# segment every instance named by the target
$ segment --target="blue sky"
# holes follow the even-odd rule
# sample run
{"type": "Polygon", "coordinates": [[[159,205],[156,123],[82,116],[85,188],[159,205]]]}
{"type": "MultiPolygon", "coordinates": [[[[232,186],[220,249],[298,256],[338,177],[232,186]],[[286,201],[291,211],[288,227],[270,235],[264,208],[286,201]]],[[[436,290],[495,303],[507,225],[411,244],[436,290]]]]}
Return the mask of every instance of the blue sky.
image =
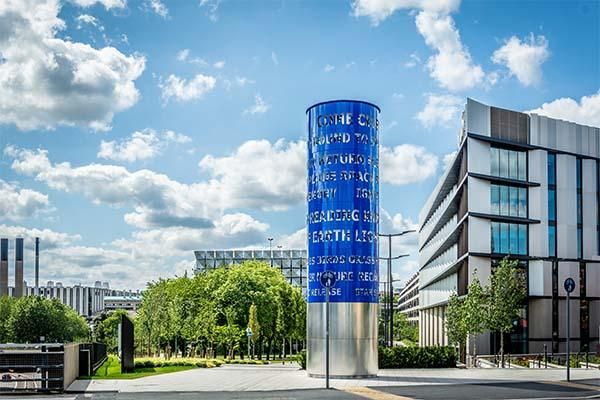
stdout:
{"type": "MultiPolygon", "coordinates": [[[[193,264],[192,249],[266,247],[270,236],[282,247],[304,246],[305,136],[305,109],[314,102],[341,97],[372,101],[381,107],[381,232],[415,228],[419,211],[456,146],[461,110],[467,96],[494,105],[600,126],[599,3],[571,1],[525,2],[437,0],[278,1],[274,2],[131,0],[10,0],[0,13],[0,69],[0,237],[25,236],[30,249],[34,235],[42,238],[42,279],[86,284],[98,279],[110,281],[113,286],[141,288],[147,280],[189,270],[193,264]]],[[[417,269],[416,238],[407,237],[395,244],[394,250],[414,254],[394,265],[396,279],[406,279],[417,269]]],[[[33,265],[30,250],[25,265],[33,265]]]]}

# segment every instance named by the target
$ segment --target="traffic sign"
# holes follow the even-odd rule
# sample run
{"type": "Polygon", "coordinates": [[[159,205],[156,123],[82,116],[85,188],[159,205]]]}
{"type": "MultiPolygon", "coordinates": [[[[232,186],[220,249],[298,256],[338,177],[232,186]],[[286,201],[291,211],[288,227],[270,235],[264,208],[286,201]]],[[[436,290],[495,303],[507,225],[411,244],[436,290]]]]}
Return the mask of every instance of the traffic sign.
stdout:
{"type": "Polygon", "coordinates": [[[574,291],[575,287],[575,282],[572,278],[568,277],[564,282],[564,287],[567,293],[571,293],[574,291]]]}
{"type": "Polygon", "coordinates": [[[334,272],[332,271],[327,270],[322,273],[320,277],[320,282],[323,287],[330,288],[336,285],[337,278],[334,272]]]}
{"type": "Polygon", "coordinates": [[[252,336],[253,335],[252,331],[250,327],[247,327],[246,331],[246,335],[248,336],[252,336]]]}

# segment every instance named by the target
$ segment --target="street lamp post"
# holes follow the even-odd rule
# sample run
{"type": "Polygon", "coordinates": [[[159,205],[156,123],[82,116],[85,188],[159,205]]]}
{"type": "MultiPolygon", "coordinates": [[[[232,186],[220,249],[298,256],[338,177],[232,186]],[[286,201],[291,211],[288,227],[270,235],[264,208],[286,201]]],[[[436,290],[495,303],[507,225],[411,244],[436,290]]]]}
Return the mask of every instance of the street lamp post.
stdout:
{"type": "Polygon", "coordinates": [[[267,240],[269,241],[270,259],[270,266],[273,267],[273,260],[272,245],[272,241],[275,240],[271,237],[268,237],[267,240]]]}
{"type": "Polygon", "coordinates": [[[392,237],[397,237],[402,236],[406,234],[415,232],[415,230],[407,230],[399,233],[389,234],[378,234],[379,237],[388,237],[388,257],[380,257],[380,259],[386,259],[388,262],[388,269],[387,273],[388,277],[387,281],[388,283],[388,307],[387,318],[388,322],[387,331],[384,335],[389,337],[389,346],[392,347],[393,345],[393,290],[392,267],[392,260],[401,258],[409,256],[409,254],[403,254],[392,258],[392,237]]]}

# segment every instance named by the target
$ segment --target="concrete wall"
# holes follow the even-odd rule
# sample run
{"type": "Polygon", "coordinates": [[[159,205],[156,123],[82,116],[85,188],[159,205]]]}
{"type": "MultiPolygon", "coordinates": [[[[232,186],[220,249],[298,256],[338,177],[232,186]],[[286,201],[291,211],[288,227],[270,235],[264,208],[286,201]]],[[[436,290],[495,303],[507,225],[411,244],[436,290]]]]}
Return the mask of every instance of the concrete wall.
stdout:
{"type": "Polygon", "coordinates": [[[73,343],[68,343],[64,345],[64,389],[68,388],[78,376],[79,372],[79,344],[73,343]]]}

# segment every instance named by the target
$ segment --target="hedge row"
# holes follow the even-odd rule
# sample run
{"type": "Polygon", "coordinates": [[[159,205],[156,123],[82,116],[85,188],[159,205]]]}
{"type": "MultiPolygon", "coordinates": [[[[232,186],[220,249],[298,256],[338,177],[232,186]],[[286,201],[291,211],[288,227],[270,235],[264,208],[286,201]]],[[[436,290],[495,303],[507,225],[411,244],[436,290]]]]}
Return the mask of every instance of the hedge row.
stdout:
{"type": "Polygon", "coordinates": [[[209,368],[221,366],[224,362],[222,360],[212,359],[198,359],[191,358],[189,359],[173,359],[169,360],[153,359],[142,359],[136,360],[134,364],[135,368],[154,368],[170,366],[193,366],[201,368],[209,368]]]}
{"type": "Polygon", "coordinates": [[[379,368],[383,369],[388,368],[452,368],[456,367],[456,350],[452,347],[437,347],[379,347],[378,351],[379,359],[379,368]]]}
{"type": "Polygon", "coordinates": [[[225,359],[225,363],[230,364],[248,364],[259,365],[270,364],[268,363],[270,362],[261,360],[243,359],[235,359],[231,360],[227,359],[226,361],[225,359]]]}

